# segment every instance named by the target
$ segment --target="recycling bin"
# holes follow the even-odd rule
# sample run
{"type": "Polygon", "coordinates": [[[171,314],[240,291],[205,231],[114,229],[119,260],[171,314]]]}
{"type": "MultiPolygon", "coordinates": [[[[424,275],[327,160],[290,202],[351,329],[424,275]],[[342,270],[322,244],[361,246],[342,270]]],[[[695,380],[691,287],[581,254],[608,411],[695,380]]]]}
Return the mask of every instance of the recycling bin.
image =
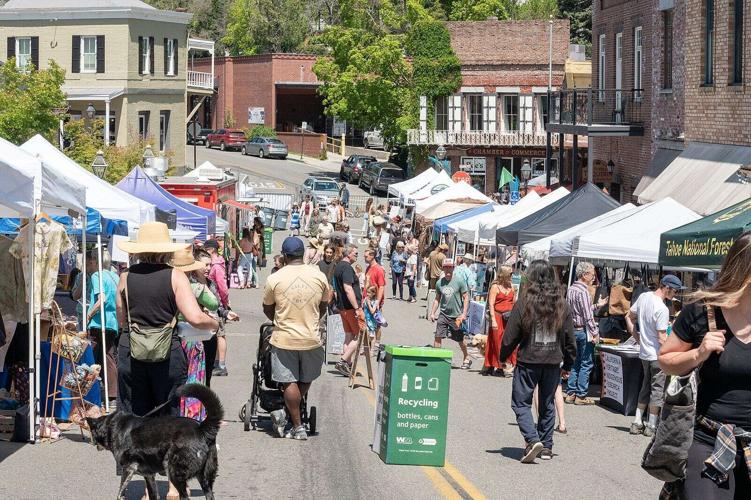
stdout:
{"type": "Polygon", "coordinates": [[[444,349],[387,345],[379,357],[377,398],[373,449],[386,464],[443,466],[445,462],[449,393],[452,351],[444,349]]]}
{"type": "Polygon", "coordinates": [[[289,213],[288,211],[280,210],[275,210],[275,215],[274,222],[273,226],[275,230],[286,230],[288,225],[289,213]]]}
{"type": "Polygon", "coordinates": [[[272,248],[273,238],[273,228],[269,227],[264,227],[264,254],[270,258],[273,250],[272,248]]]}

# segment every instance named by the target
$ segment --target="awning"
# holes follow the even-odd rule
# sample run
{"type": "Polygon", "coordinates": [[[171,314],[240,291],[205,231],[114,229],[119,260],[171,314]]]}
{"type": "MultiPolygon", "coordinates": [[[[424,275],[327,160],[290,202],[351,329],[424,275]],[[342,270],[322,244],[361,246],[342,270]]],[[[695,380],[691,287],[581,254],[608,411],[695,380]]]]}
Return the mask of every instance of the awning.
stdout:
{"type": "Polygon", "coordinates": [[[110,88],[92,87],[72,88],[64,85],[62,89],[65,94],[68,101],[85,101],[89,100],[94,101],[110,101],[127,93],[125,87],[112,87],[110,88]]]}
{"type": "Polygon", "coordinates": [[[256,211],[256,207],[253,206],[245,203],[239,202],[235,200],[227,200],[223,202],[226,205],[228,205],[241,210],[252,211],[256,211]]]}
{"type": "Polygon", "coordinates": [[[633,193],[633,195],[638,197],[680,154],[681,150],[658,148],[655,152],[654,156],[647,169],[646,173],[642,178],[633,193]]]}
{"type": "Polygon", "coordinates": [[[704,143],[695,142],[690,144],[638,197],[639,202],[643,204],[669,197],[700,214],[707,215],[721,210],[751,197],[751,184],[744,184],[738,172],[739,168],[751,164],[751,147],[704,143]]]}

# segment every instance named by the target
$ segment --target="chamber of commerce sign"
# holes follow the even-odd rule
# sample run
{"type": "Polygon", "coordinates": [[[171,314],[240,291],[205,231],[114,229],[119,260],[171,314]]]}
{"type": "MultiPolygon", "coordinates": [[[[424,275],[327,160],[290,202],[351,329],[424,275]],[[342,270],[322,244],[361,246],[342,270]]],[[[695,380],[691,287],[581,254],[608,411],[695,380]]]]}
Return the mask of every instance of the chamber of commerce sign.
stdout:
{"type": "Polygon", "coordinates": [[[527,156],[544,156],[546,152],[545,148],[531,148],[509,147],[479,147],[477,148],[470,148],[467,152],[468,155],[477,156],[504,156],[508,157],[527,156]]]}

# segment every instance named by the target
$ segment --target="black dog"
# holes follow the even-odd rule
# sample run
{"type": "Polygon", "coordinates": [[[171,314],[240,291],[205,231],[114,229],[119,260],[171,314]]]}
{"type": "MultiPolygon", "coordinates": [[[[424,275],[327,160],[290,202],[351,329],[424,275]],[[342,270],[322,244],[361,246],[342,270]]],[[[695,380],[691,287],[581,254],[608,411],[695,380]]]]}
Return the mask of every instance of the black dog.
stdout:
{"type": "Polygon", "coordinates": [[[122,498],[126,487],[134,474],[138,473],[144,476],[150,500],[158,500],[155,474],[165,474],[178,491],[181,499],[188,499],[187,485],[188,479],[197,478],[206,498],[210,500],[214,498],[212,489],[218,469],[216,438],[224,412],[220,401],[214,392],[204,385],[189,384],[178,388],[175,397],[191,397],[200,400],[206,410],[206,419],[201,423],[189,418],[171,416],[141,417],[121,412],[117,412],[95,419],[87,419],[94,443],[112,452],[116,461],[123,469],[122,479],[117,498],[122,498]]]}

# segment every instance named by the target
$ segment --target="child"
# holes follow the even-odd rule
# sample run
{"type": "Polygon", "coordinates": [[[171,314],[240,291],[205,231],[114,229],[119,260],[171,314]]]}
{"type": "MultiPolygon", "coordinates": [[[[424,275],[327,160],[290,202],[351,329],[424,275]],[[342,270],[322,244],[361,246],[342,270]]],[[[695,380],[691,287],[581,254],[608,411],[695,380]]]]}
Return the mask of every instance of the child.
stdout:
{"type": "MultiPolygon", "coordinates": [[[[363,309],[369,336],[370,336],[371,340],[375,338],[376,331],[378,326],[375,316],[379,309],[379,302],[377,299],[377,286],[369,286],[367,290],[367,297],[364,303],[363,309]]],[[[374,350],[378,348],[375,344],[372,347],[374,350]]]]}
{"type": "Polygon", "coordinates": [[[295,236],[299,236],[300,232],[300,223],[301,217],[298,205],[294,204],[292,208],[292,211],[290,219],[290,229],[295,236]]]}
{"type": "Polygon", "coordinates": [[[279,255],[274,256],[273,260],[274,262],[274,266],[271,271],[270,274],[272,274],[276,272],[280,269],[285,266],[285,260],[283,255],[279,254],[279,255]]]}

